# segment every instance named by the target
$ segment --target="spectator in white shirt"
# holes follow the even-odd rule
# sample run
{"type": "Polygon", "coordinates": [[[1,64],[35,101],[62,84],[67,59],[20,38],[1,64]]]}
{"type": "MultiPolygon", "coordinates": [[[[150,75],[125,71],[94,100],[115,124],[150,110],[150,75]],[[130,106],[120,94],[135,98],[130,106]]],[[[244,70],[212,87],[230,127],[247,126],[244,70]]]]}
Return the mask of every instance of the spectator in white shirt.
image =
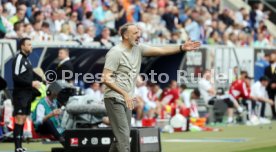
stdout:
{"type": "Polygon", "coordinates": [[[273,105],[273,102],[270,98],[269,100],[268,94],[266,88],[268,86],[269,82],[269,78],[265,76],[264,76],[260,78],[259,81],[256,82],[252,85],[251,90],[251,96],[255,96],[257,100],[257,109],[255,109],[256,113],[256,115],[261,119],[259,119],[261,123],[267,123],[271,122],[269,120],[265,118],[265,109],[266,103],[273,105]]]}
{"type": "Polygon", "coordinates": [[[56,36],[56,40],[63,41],[69,41],[73,39],[71,35],[71,29],[69,25],[67,24],[63,24],[62,27],[61,32],[56,36]]]}
{"type": "Polygon", "coordinates": [[[187,90],[186,89],[186,85],[181,85],[180,88],[181,88],[181,92],[180,96],[181,100],[183,103],[185,108],[189,109],[190,113],[190,117],[195,118],[199,118],[199,114],[198,112],[196,100],[198,100],[200,97],[200,93],[198,89],[195,89],[191,92],[187,90]]]}
{"type": "Polygon", "coordinates": [[[200,79],[199,84],[199,90],[206,104],[210,105],[214,105],[214,103],[218,100],[222,100],[226,103],[228,108],[227,111],[228,115],[228,119],[227,122],[229,123],[233,123],[233,116],[234,112],[233,108],[235,107],[240,113],[243,111],[242,107],[238,104],[237,100],[234,99],[234,97],[228,94],[223,94],[225,93],[219,94],[217,94],[214,84],[211,81],[212,76],[210,70],[206,70],[203,75],[203,78],[200,79]]]}
{"type": "Polygon", "coordinates": [[[32,40],[39,40],[40,41],[44,39],[42,39],[43,33],[41,30],[43,21],[42,23],[42,21],[35,21],[35,23],[33,23],[33,29],[34,29],[32,33],[31,32],[31,36],[32,40]]]}
{"type": "Polygon", "coordinates": [[[78,18],[78,12],[74,11],[74,13],[73,11],[68,22],[69,25],[73,33],[74,35],[77,29],[77,25],[78,21],[77,16],[78,18]]]}
{"type": "Polygon", "coordinates": [[[80,40],[78,41],[83,42],[85,39],[85,32],[84,25],[82,23],[78,23],[80,24],[77,24],[77,31],[74,37],[74,40],[80,40]]]}
{"type": "Polygon", "coordinates": [[[43,35],[42,39],[46,41],[49,41],[53,39],[50,29],[50,27],[48,23],[47,22],[43,22],[42,24],[42,28],[41,29],[43,33],[43,35]]]}
{"type": "Polygon", "coordinates": [[[142,79],[142,77],[138,77],[137,79],[137,83],[136,84],[138,88],[138,98],[141,98],[144,103],[144,111],[150,119],[151,118],[154,116],[155,110],[155,109],[157,106],[155,102],[150,100],[148,95],[149,91],[148,87],[146,85],[146,81],[145,83],[142,79]]]}
{"type": "Polygon", "coordinates": [[[0,16],[2,23],[5,28],[7,33],[12,31],[13,29],[13,25],[10,23],[5,15],[5,12],[3,12],[3,7],[4,6],[0,5],[0,16]]]}
{"type": "MultiPolygon", "coordinates": [[[[84,26],[86,28],[94,26],[93,19],[93,13],[91,12],[86,12],[85,17],[86,15],[85,19],[83,19],[82,23],[84,26]]],[[[76,11],[75,13],[77,13],[76,11]]]]}
{"type": "Polygon", "coordinates": [[[24,28],[25,30],[24,25],[22,22],[16,22],[14,25],[14,29],[15,30],[11,31],[4,36],[7,38],[23,38],[24,36],[24,28]]]}
{"type": "Polygon", "coordinates": [[[90,87],[85,90],[85,94],[90,96],[94,96],[92,97],[98,101],[101,101],[102,98],[100,90],[100,84],[96,82],[95,82],[91,84],[90,87]]]}

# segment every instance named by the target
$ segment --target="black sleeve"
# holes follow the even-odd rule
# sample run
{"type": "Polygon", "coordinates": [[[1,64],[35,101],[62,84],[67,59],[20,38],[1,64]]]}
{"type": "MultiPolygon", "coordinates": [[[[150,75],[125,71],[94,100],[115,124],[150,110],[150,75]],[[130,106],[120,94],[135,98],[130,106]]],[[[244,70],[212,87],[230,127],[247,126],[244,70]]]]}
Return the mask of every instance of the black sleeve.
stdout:
{"type": "Polygon", "coordinates": [[[271,78],[270,73],[270,71],[271,67],[269,66],[265,68],[265,72],[264,75],[269,78],[271,78]]]}
{"type": "Polygon", "coordinates": [[[64,64],[62,70],[68,70],[74,72],[73,65],[72,66],[71,62],[66,62],[68,63],[64,64]]]}
{"type": "Polygon", "coordinates": [[[7,84],[5,80],[1,77],[0,78],[0,90],[2,90],[6,88],[7,86],[7,84]]]}
{"type": "Polygon", "coordinates": [[[18,86],[27,87],[32,87],[32,80],[30,79],[24,79],[24,78],[19,75],[21,74],[17,75],[14,74],[13,81],[14,79],[14,84],[15,82],[18,86]]]}
{"type": "Polygon", "coordinates": [[[33,72],[33,78],[34,76],[33,80],[37,80],[38,81],[43,82],[43,81],[42,77],[37,74],[38,73],[33,72]]]}
{"type": "MultiPolygon", "coordinates": [[[[62,79],[62,71],[64,70],[71,71],[73,73],[72,78],[68,79],[65,80],[74,80],[74,69],[72,64],[69,60],[68,62],[65,62],[62,66],[62,67],[59,72],[61,72],[58,74],[61,74],[57,77],[60,79],[62,79]]],[[[65,76],[67,77],[71,76],[65,73],[65,76]]]]}

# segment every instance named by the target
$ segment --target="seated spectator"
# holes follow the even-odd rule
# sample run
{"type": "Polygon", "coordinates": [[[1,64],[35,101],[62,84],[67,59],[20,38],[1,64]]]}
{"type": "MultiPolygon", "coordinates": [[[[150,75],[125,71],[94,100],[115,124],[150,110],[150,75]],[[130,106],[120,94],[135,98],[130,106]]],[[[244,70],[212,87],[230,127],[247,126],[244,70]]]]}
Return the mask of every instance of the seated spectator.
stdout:
{"type": "Polygon", "coordinates": [[[31,37],[31,36],[34,31],[32,24],[25,24],[24,27],[24,37],[32,38],[31,37]]]}
{"type": "Polygon", "coordinates": [[[85,17],[85,19],[83,19],[82,23],[84,27],[84,28],[93,27],[94,26],[93,19],[93,13],[91,12],[86,12],[85,17]]]}
{"type": "Polygon", "coordinates": [[[256,16],[255,17],[256,23],[255,24],[255,28],[258,28],[259,27],[259,23],[264,20],[268,18],[268,14],[270,14],[268,12],[264,13],[266,12],[263,12],[264,7],[262,3],[258,3],[257,5],[257,9],[255,10],[256,16]]]}
{"type": "Polygon", "coordinates": [[[186,85],[181,85],[180,88],[181,88],[181,92],[180,96],[181,102],[180,109],[189,109],[190,113],[190,117],[197,118],[199,118],[199,112],[198,114],[197,104],[196,104],[198,99],[200,98],[200,93],[198,89],[195,89],[191,92],[187,91],[186,89],[186,85]]]}
{"type": "Polygon", "coordinates": [[[180,86],[181,91],[180,92],[180,98],[185,107],[190,108],[191,106],[190,99],[191,95],[187,90],[187,88],[185,84],[184,84],[180,86]]]}
{"type": "Polygon", "coordinates": [[[95,33],[95,28],[93,27],[88,27],[85,29],[84,40],[83,42],[93,42],[94,41],[95,33]]]}
{"type": "Polygon", "coordinates": [[[104,28],[101,34],[101,35],[96,38],[95,37],[95,41],[96,41],[100,42],[101,46],[104,46],[109,48],[110,47],[114,46],[116,44],[110,40],[110,30],[108,28],[104,28]]]}
{"type": "Polygon", "coordinates": [[[101,98],[102,100],[100,89],[100,84],[96,82],[95,82],[91,84],[90,87],[85,90],[85,94],[91,96],[92,96],[98,101],[102,101],[101,98]]]}
{"type": "Polygon", "coordinates": [[[51,17],[46,19],[46,21],[50,26],[51,33],[54,33],[61,32],[62,28],[63,30],[63,25],[64,21],[60,20],[60,15],[59,13],[61,12],[55,11],[53,12],[51,12],[51,17]]]}
{"type": "Polygon", "coordinates": [[[44,22],[40,21],[35,21],[33,24],[33,29],[34,29],[30,36],[32,40],[41,40],[39,41],[44,40],[42,38],[44,34],[43,33],[41,30],[42,26],[42,23],[44,22]]]}
{"type": "Polygon", "coordinates": [[[251,95],[250,93],[251,91],[250,86],[250,82],[252,78],[247,75],[249,74],[245,71],[241,71],[240,78],[232,83],[230,87],[229,92],[236,100],[241,100],[244,105],[246,106],[247,112],[247,120],[250,120],[252,115],[253,104],[255,104],[255,102],[251,102],[258,99],[256,97],[251,95]]]}
{"type": "Polygon", "coordinates": [[[139,79],[141,78],[139,77],[138,77],[136,82],[135,93],[134,93],[136,101],[135,102],[133,111],[135,115],[135,126],[140,127],[142,127],[142,120],[144,116],[144,106],[145,104],[140,94],[141,93],[139,88],[141,84],[139,79]]]}
{"type": "Polygon", "coordinates": [[[269,46],[269,42],[264,36],[262,33],[258,33],[257,38],[257,39],[254,43],[254,47],[264,47],[269,46]]]}
{"type": "Polygon", "coordinates": [[[217,31],[212,31],[210,34],[210,36],[207,40],[207,44],[214,45],[220,43],[221,40],[217,31]]]}
{"type": "Polygon", "coordinates": [[[77,26],[77,29],[76,34],[75,34],[73,39],[76,40],[80,40],[78,41],[83,42],[85,39],[85,30],[83,24],[79,23],[77,26]]]}
{"type": "Polygon", "coordinates": [[[36,21],[43,22],[44,20],[44,16],[42,12],[43,11],[38,10],[40,11],[35,12],[33,16],[33,20],[32,23],[35,23],[36,21]]]}
{"type": "Polygon", "coordinates": [[[0,5],[0,32],[1,36],[0,38],[4,38],[6,33],[8,33],[12,31],[13,30],[13,26],[8,20],[5,15],[5,13],[3,9],[3,7],[4,6],[0,5]]]}
{"type": "Polygon", "coordinates": [[[160,116],[162,108],[162,105],[159,98],[158,94],[159,88],[158,90],[158,85],[154,83],[150,82],[147,83],[148,88],[149,92],[148,90],[148,97],[150,101],[152,101],[156,103],[156,107],[154,111],[155,112],[155,116],[153,117],[158,118],[156,117],[160,116]]]}
{"type": "Polygon", "coordinates": [[[268,87],[269,81],[268,77],[262,76],[259,80],[252,85],[251,90],[251,96],[255,96],[257,100],[255,100],[257,107],[251,111],[253,111],[254,110],[256,115],[259,119],[260,123],[270,123],[270,121],[269,120],[265,118],[265,109],[266,103],[268,103],[272,105],[274,104],[273,100],[269,99],[268,94],[266,89],[267,85],[268,87]]]}
{"type": "Polygon", "coordinates": [[[170,38],[169,43],[174,44],[176,44],[180,42],[180,40],[179,42],[180,37],[178,32],[172,32],[171,35],[171,40],[170,38]]]}
{"type": "Polygon", "coordinates": [[[33,120],[36,132],[37,132],[44,135],[53,135],[56,140],[64,141],[62,135],[64,131],[62,127],[61,129],[60,123],[61,125],[61,118],[62,110],[58,108],[58,101],[56,100],[57,96],[56,94],[52,93],[48,93],[46,97],[40,100],[36,108],[32,114],[32,120],[33,120]]]}
{"type": "Polygon", "coordinates": [[[162,94],[161,97],[160,101],[162,106],[162,110],[166,109],[170,109],[170,113],[166,113],[169,114],[170,116],[174,116],[176,112],[176,108],[180,105],[178,103],[180,95],[180,90],[178,85],[176,81],[174,80],[172,80],[169,85],[169,87],[164,89],[162,94]]]}
{"type": "Polygon", "coordinates": [[[78,18],[78,13],[75,11],[73,12],[72,13],[69,20],[68,19],[68,23],[74,35],[75,34],[76,34],[77,27],[78,21],[77,16],[78,18]]]}
{"type": "Polygon", "coordinates": [[[62,25],[62,28],[60,32],[56,37],[56,40],[63,41],[71,41],[73,39],[71,35],[71,30],[69,25],[65,23],[62,25]]]}
{"type": "Polygon", "coordinates": [[[200,25],[196,21],[189,18],[189,19],[186,20],[185,25],[185,29],[191,39],[192,40],[196,41],[200,40],[200,25]]]}
{"type": "Polygon", "coordinates": [[[218,16],[219,20],[223,21],[227,26],[231,26],[234,25],[234,19],[233,21],[234,17],[235,16],[231,16],[234,15],[230,13],[232,13],[232,11],[228,9],[224,9],[223,13],[218,16]]]}
{"type": "Polygon", "coordinates": [[[49,24],[47,22],[43,22],[42,25],[41,30],[43,33],[42,41],[43,40],[48,41],[53,40],[52,33],[51,33],[49,24]]]}
{"type": "Polygon", "coordinates": [[[24,34],[24,24],[21,22],[16,22],[14,25],[14,31],[12,31],[10,32],[5,35],[6,38],[23,38],[24,34]]]}
{"type": "Polygon", "coordinates": [[[215,105],[213,104],[217,101],[215,100],[224,100],[228,107],[227,113],[228,117],[227,123],[233,123],[233,116],[234,112],[233,110],[234,106],[238,111],[238,112],[242,112],[243,111],[242,107],[238,104],[237,100],[234,99],[232,95],[221,93],[223,94],[217,94],[213,82],[211,82],[212,75],[210,70],[205,70],[203,76],[198,83],[198,87],[201,95],[202,95],[204,102],[209,105],[215,105]]]}
{"type": "Polygon", "coordinates": [[[174,16],[173,11],[173,7],[175,6],[168,5],[165,10],[165,12],[162,16],[162,18],[165,22],[166,24],[166,28],[171,32],[175,30],[176,29],[175,20],[176,16],[174,16]]]}
{"type": "Polygon", "coordinates": [[[177,81],[173,80],[170,83],[169,87],[163,91],[161,99],[162,105],[166,105],[175,106],[177,105],[177,101],[179,98],[180,94],[180,90],[178,86],[177,81]]]}
{"type": "Polygon", "coordinates": [[[9,20],[12,25],[14,25],[16,22],[21,21],[25,23],[29,23],[28,19],[25,17],[25,13],[27,12],[22,9],[19,9],[18,7],[16,14],[17,15],[15,15],[11,18],[9,19],[11,20],[9,20]]]}
{"type": "Polygon", "coordinates": [[[16,9],[16,4],[15,6],[16,1],[12,1],[10,2],[11,1],[4,3],[1,4],[5,7],[3,8],[7,10],[7,18],[11,18],[15,13],[16,15],[17,10],[16,9]]]}
{"type": "Polygon", "coordinates": [[[225,46],[226,45],[231,47],[236,46],[237,40],[237,38],[235,34],[234,33],[230,33],[229,35],[229,39],[225,42],[225,46]]]}
{"type": "MultiPolygon", "coordinates": [[[[156,110],[155,110],[157,106],[156,102],[155,101],[150,99],[148,95],[149,93],[149,87],[148,89],[147,85],[145,81],[144,82],[141,76],[140,75],[137,79],[136,85],[137,87],[137,91],[138,89],[137,94],[139,99],[140,97],[141,101],[137,100],[140,102],[143,101],[144,104],[143,111],[145,117],[152,118],[155,116],[156,110]]],[[[140,116],[140,113],[139,114],[140,116]]]]}
{"type": "Polygon", "coordinates": [[[239,24],[243,23],[245,18],[244,17],[246,16],[247,12],[247,10],[243,7],[239,9],[240,10],[236,12],[235,15],[235,22],[237,23],[241,23],[239,24]]]}

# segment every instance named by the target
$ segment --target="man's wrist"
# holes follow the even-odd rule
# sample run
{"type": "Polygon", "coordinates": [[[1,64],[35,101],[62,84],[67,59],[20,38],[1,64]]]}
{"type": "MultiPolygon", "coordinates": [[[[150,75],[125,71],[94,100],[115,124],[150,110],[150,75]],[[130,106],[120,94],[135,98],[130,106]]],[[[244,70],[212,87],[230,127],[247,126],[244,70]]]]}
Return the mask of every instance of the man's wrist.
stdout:
{"type": "Polygon", "coordinates": [[[185,49],[183,49],[183,45],[185,42],[184,40],[183,44],[179,45],[179,48],[180,52],[185,52],[185,49]]]}

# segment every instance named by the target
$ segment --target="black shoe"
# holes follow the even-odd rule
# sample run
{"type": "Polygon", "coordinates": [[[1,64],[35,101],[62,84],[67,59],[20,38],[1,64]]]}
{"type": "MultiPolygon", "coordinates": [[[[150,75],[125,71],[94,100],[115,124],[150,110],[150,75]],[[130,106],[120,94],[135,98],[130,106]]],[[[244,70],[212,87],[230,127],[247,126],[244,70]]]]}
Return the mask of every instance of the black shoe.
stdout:
{"type": "Polygon", "coordinates": [[[23,152],[27,152],[27,148],[23,148],[22,146],[22,150],[23,152]]]}
{"type": "Polygon", "coordinates": [[[64,137],[60,137],[60,139],[59,140],[63,147],[65,147],[65,138],[64,137]]]}

